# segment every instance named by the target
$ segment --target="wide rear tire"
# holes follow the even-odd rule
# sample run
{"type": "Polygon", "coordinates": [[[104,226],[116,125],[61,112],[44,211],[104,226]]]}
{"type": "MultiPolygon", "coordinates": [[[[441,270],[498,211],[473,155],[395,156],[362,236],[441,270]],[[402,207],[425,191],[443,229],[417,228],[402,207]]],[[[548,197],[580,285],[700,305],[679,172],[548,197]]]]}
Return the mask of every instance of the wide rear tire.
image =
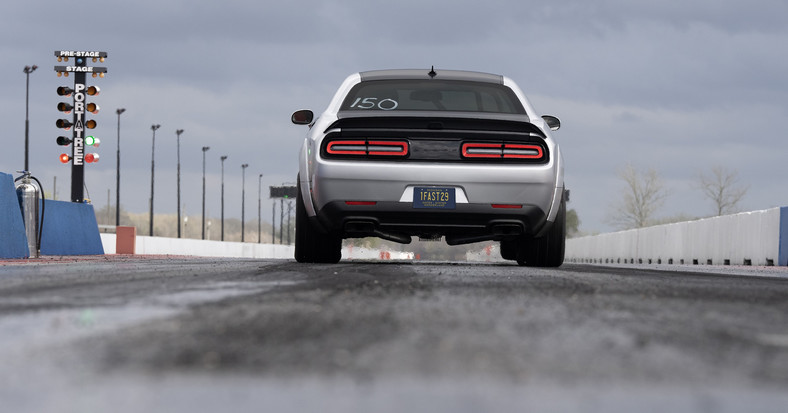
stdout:
{"type": "Polygon", "coordinates": [[[565,252],[566,226],[566,208],[565,201],[561,200],[558,213],[555,220],[547,234],[539,238],[523,240],[519,243],[520,247],[517,253],[517,264],[532,267],[558,267],[563,264],[565,252]]]}
{"type": "Polygon", "coordinates": [[[341,248],[342,238],[335,234],[327,234],[320,231],[312,225],[307,214],[302,197],[299,177],[297,186],[295,240],[295,258],[297,262],[304,263],[336,263],[340,261],[341,257],[341,248]]]}

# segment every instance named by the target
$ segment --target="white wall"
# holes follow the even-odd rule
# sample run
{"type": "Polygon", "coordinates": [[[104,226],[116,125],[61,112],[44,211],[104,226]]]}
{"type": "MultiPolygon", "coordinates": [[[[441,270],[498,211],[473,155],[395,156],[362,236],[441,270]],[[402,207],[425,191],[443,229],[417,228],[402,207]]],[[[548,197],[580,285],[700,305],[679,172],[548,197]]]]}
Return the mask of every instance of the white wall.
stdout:
{"type": "Polygon", "coordinates": [[[692,221],[571,239],[567,239],[566,258],[568,262],[626,263],[639,262],[645,263],[702,264],[725,265],[743,265],[747,261],[752,265],[778,265],[780,242],[780,227],[781,207],[766,210],[743,213],[692,221]]]}
{"type": "MultiPolygon", "coordinates": [[[[217,241],[190,239],[183,239],[145,236],[136,236],[135,253],[145,255],[181,255],[215,257],[254,258],[272,258],[283,259],[294,258],[294,247],[290,245],[281,245],[217,241]]],[[[105,254],[116,254],[116,235],[102,233],[101,237],[104,248],[105,254]]]]}
{"type": "MultiPolygon", "coordinates": [[[[238,258],[293,259],[294,259],[294,245],[282,245],[198,240],[143,236],[136,236],[135,254],[144,255],[177,255],[238,258]]],[[[412,260],[415,255],[411,252],[392,252],[349,246],[343,248],[342,255],[343,259],[358,260],[380,259],[385,260],[412,260]]],[[[105,254],[116,254],[116,235],[112,233],[100,233],[105,254]]]]}

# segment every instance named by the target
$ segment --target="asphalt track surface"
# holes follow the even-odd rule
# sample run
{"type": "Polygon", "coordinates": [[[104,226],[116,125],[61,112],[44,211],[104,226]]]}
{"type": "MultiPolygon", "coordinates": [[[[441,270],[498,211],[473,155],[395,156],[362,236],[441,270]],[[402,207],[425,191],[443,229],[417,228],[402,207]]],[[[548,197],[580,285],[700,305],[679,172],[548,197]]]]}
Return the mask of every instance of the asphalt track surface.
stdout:
{"type": "Polygon", "coordinates": [[[337,265],[308,265],[282,260],[235,260],[185,257],[103,256],[0,261],[0,410],[12,412],[272,411],[283,412],[481,412],[493,411],[586,412],[785,412],[788,401],[788,275],[786,267],[600,266],[567,264],[557,269],[529,269],[507,264],[345,261],[337,265]]]}

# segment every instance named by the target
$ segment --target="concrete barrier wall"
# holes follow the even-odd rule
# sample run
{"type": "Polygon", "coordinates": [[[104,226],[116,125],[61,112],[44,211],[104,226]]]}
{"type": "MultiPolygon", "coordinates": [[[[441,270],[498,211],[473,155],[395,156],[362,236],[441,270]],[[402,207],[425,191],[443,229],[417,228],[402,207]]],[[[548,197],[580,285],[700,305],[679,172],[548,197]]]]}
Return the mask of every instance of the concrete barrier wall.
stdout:
{"type": "Polygon", "coordinates": [[[566,257],[567,262],[630,263],[692,264],[733,265],[788,265],[788,207],[783,207],[672,224],[571,239],[567,240],[566,257]]]}
{"type": "MultiPolygon", "coordinates": [[[[136,254],[144,254],[181,255],[215,257],[248,258],[272,258],[285,259],[294,257],[294,247],[290,245],[281,245],[217,241],[143,236],[136,236],[136,254]]],[[[109,234],[101,233],[101,238],[106,254],[116,254],[116,234],[109,234]]]]}

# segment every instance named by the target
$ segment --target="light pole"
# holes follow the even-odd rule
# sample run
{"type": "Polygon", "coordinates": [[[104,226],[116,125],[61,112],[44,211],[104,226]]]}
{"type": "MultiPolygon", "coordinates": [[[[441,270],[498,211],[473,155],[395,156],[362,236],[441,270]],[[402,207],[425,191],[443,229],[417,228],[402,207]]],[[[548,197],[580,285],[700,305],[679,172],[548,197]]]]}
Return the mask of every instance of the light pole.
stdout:
{"type": "Polygon", "coordinates": [[[185,131],[182,129],[176,130],[177,150],[177,225],[177,237],[181,239],[181,214],[180,179],[180,135],[185,131]]]}
{"type": "Polygon", "coordinates": [[[25,161],[24,170],[29,172],[29,75],[38,68],[35,64],[31,66],[25,66],[23,71],[26,75],[26,106],[25,129],[25,161]]]}
{"type": "Polygon", "coordinates": [[[153,124],[150,129],[153,131],[152,144],[151,172],[151,187],[150,206],[149,235],[153,237],[154,219],[154,170],[155,148],[155,131],[162,126],[159,124],[153,124]]]}
{"type": "Polygon", "coordinates": [[[263,175],[264,174],[259,174],[258,191],[258,243],[262,243],[261,238],[261,182],[263,175]]]}
{"type": "Polygon", "coordinates": [[[220,157],[221,163],[221,241],[224,241],[224,162],[228,157],[225,155],[220,157]]]}
{"type": "Polygon", "coordinates": [[[245,170],[248,166],[248,164],[243,164],[241,165],[242,171],[242,216],[241,225],[242,223],[241,230],[241,242],[244,242],[244,224],[245,202],[245,170]]]}
{"type": "Polygon", "coordinates": [[[205,164],[206,152],[211,148],[207,146],[202,147],[203,157],[203,167],[202,190],[202,222],[201,226],[202,232],[202,239],[205,240],[205,185],[206,181],[205,174],[205,168],[206,162],[205,164]]]}
{"type": "Polygon", "coordinates": [[[117,129],[117,147],[116,172],[116,226],[119,226],[120,208],[120,115],[125,112],[125,108],[119,108],[115,110],[118,116],[117,129]]]}

